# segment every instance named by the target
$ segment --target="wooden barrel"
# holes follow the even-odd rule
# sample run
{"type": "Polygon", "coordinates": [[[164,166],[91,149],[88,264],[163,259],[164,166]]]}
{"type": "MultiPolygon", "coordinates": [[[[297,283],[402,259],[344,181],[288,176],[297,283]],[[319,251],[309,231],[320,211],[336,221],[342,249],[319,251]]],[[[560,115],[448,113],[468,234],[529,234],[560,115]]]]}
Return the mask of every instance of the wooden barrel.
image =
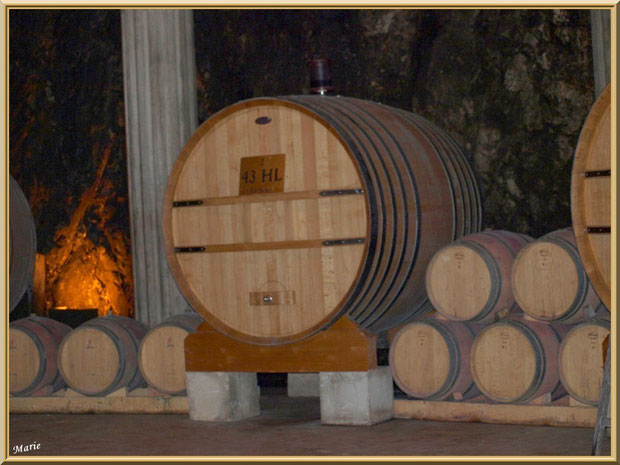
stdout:
{"type": "Polygon", "coordinates": [[[138,360],[141,373],[148,385],[161,392],[174,395],[184,394],[186,387],[184,345],[185,336],[193,332],[204,319],[194,313],[183,313],[171,317],[151,329],[141,341],[138,360]]]}
{"type": "Polygon", "coordinates": [[[559,354],[559,373],[561,381],[565,389],[574,399],[586,404],[595,406],[599,404],[600,392],[604,372],[603,351],[603,341],[610,333],[610,322],[597,318],[582,323],[571,329],[562,341],[559,354]]]}
{"type": "Polygon", "coordinates": [[[106,316],[87,321],[74,330],[64,338],[59,348],[58,363],[61,374],[68,386],[74,390],[86,395],[103,396],[126,386],[131,391],[144,383],[138,367],[138,351],[140,342],[148,330],[143,324],[131,318],[118,316],[106,316]]]}
{"type": "Polygon", "coordinates": [[[459,321],[491,322],[498,312],[504,310],[513,311],[517,309],[511,287],[510,279],[513,262],[518,252],[533,239],[528,236],[507,231],[496,230],[480,232],[466,236],[440,249],[432,258],[427,268],[425,285],[430,301],[435,309],[448,319],[459,321]]]}
{"type": "Polygon", "coordinates": [[[62,340],[71,330],[69,326],[48,318],[33,316],[16,320],[9,325],[9,389],[11,395],[20,396],[28,396],[49,386],[52,393],[63,387],[64,383],[58,372],[57,361],[58,347],[62,340]]]}
{"type": "Polygon", "coordinates": [[[33,275],[36,250],[36,235],[35,226],[28,202],[17,182],[9,175],[9,311],[12,312],[20,301],[32,280],[33,275]]]}
{"type": "Polygon", "coordinates": [[[482,393],[491,399],[503,403],[524,403],[557,389],[559,385],[559,374],[557,357],[562,336],[566,333],[565,325],[530,321],[524,318],[515,317],[501,321],[486,327],[475,338],[470,355],[470,368],[475,383],[482,393]]]}
{"type": "Polygon", "coordinates": [[[512,268],[512,286],[515,300],[524,312],[536,319],[547,321],[561,321],[565,323],[576,323],[584,319],[583,309],[589,307],[595,312],[601,303],[591,284],[581,262],[572,228],[565,228],[546,235],[528,244],[519,253],[512,268]]]}
{"type": "Polygon", "coordinates": [[[461,236],[479,230],[481,222],[479,191],[472,171],[456,144],[434,125],[413,114],[371,102],[345,97],[294,96],[290,97],[251,99],[224,109],[205,122],[186,145],[171,171],[163,205],[163,233],[168,260],[177,284],[192,307],[213,327],[232,337],[256,344],[281,344],[296,341],[322,330],[345,314],[362,327],[377,333],[401,323],[430,309],[423,286],[425,268],[435,250],[461,236]]]}
{"type": "Polygon", "coordinates": [[[451,397],[461,400],[470,398],[480,394],[474,383],[470,372],[469,363],[470,348],[475,336],[474,327],[465,323],[428,318],[423,320],[408,323],[398,331],[390,346],[389,361],[394,380],[401,390],[412,397],[428,400],[442,400],[451,397]]]}
{"type": "Polygon", "coordinates": [[[609,84],[597,99],[588,116],[581,131],[574,158],[571,186],[571,209],[573,226],[579,251],[586,271],[594,288],[607,308],[611,310],[611,153],[611,87],[609,84]]]}

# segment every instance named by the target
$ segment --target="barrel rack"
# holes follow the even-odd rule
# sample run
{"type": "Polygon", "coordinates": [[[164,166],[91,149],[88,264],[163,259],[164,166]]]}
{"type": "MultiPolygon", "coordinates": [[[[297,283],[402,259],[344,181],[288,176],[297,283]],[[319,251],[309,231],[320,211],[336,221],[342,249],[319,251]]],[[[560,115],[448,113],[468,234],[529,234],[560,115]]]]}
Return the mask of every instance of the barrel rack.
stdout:
{"type": "Polygon", "coordinates": [[[191,334],[185,339],[185,353],[186,371],[207,372],[233,372],[296,373],[352,371],[368,371],[377,367],[376,344],[376,336],[354,324],[348,317],[342,316],[334,325],[302,341],[284,345],[255,345],[233,339],[220,333],[204,322],[191,334]]]}

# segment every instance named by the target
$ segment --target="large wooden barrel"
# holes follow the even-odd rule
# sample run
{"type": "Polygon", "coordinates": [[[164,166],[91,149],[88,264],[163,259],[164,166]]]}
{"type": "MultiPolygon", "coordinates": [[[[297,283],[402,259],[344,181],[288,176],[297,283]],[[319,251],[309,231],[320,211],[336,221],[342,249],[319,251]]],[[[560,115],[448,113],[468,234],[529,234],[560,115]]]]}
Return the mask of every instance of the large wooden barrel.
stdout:
{"type": "Polygon", "coordinates": [[[57,363],[58,348],[62,340],[71,330],[69,326],[48,318],[33,316],[16,320],[9,325],[9,390],[11,395],[20,396],[27,396],[50,386],[52,392],[64,387],[64,383],[59,374],[57,363]]]}
{"type": "Polygon", "coordinates": [[[188,312],[172,316],[156,326],[150,329],[141,342],[139,350],[139,366],[142,375],[147,384],[160,392],[175,395],[183,394],[186,389],[184,342],[187,335],[194,332],[203,319],[195,313],[188,312]]]}
{"type": "Polygon", "coordinates": [[[401,390],[412,397],[428,400],[440,400],[452,397],[461,400],[470,398],[480,394],[472,379],[469,366],[469,352],[475,336],[474,328],[469,324],[433,318],[408,323],[397,332],[390,347],[389,362],[394,380],[401,390]]]}
{"type": "Polygon", "coordinates": [[[87,321],[74,330],[64,338],[59,348],[58,363],[61,374],[67,385],[76,391],[86,395],[103,396],[123,387],[132,390],[142,385],[144,381],[140,373],[138,365],[138,351],[140,342],[148,330],[143,324],[131,318],[118,316],[106,316],[87,321]]]}
{"type": "Polygon", "coordinates": [[[9,176],[9,312],[13,311],[23,296],[32,280],[36,250],[36,234],[34,222],[27,199],[19,186],[13,177],[9,176]]]}
{"type": "Polygon", "coordinates": [[[609,321],[597,318],[582,323],[571,329],[562,341],[559,354],[559,371],[561,382],[568,393],[578,401],[590,405],[598,405],[604,372],[603,351],[603,340],[610,334],[610,326],[609,321]]]}
{"type": "Polygon", "coordinates": [[[379,104],[351,98],[315,96],[294,96],[290,97],[252,99],[225,108],[204,123],[185,146],[171,172],[163,204],[163,232],[168,260],[177,284],[192,307],[212,326],[231,337],[258,344],[281,344],[296,341],[322,330],[345,313],[361,327],[377,332],[383,331],[430,309],[423,284],[425,268],[435,250],[461,236],[479,230],[481,222],[479,191],[472,171],[456,144],[434,125],[413,114],[379,104]]]}
{"type": "Polygon", "coordinates": [[[491,322],[499,311],[506,310],[512,312],[517,309],[511,287],[510,279],[513,262],[518,252],[533,239],[528,236],[507,231],[498,230],[480,232],[466,236],[440,249],[433,257],[428,266],[425,283],[429,298],[434,308],[446,318],[457,321],[491,322]]]}
{"type": "Polygon", "coordinates": [[[586,271],[594,288],[607,308],[611,310],[611,140],[611,87],[609,84],[601,94],[590,111],[581,131],[574,158],[571,186],[571,209],[573,226],[579,251],[586,271]]]}
{"type": "Polygon", "coordinates": [[[584,319],[584,309],[590,307],[595,313],[601,302],[589,281],[578,252],[572,228],[565,228],[546,235],[527,245],[519,253],[512,268],[512,286],[515,300],[524,312],[534,318],[545,321],[561,321],[565,323],[576,323],[584,319]]]}
{"type": "Polygon", "coordinates": [[[482,393],[491,399],[503,403],[525,403],[537,397],[556,391],[560,387],[557,357],[562,336],[566,333],[566,326],[559,324],[552,324],[530,321],[520,316],[500,321],[485,328],[478,334],[472,346],[470,357],[470,368],[475,383],[482,393]]]}

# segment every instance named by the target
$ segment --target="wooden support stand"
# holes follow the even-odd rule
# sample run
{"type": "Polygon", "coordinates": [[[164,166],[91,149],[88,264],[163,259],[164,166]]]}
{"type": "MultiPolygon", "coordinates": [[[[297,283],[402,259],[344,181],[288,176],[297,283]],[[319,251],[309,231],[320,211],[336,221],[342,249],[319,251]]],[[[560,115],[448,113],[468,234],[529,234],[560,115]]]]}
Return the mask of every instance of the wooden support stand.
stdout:
{"type": "Polygon", "coordinates": [[[290,344],[266,346],[242,342],[221,334],[205,323],[201,324],[194,333],[188,335],[185,340],[185,359],[190,411],[190,419],[209,421],[236,421],[245,419],[259,414],[259,393],[253,373],[320,373],[320,388],[321,420],[323,424],[370,425],[393,418],[393,390],[391,376],[387,367],[377,367],[377,336],[360,328],[344,315],[334,325],[304,340],[290,344]]]}
{"type": "Polygon", "coordinates": [[[304,340],[292,344],[270,346],[251,344],[235,340],[218,332],[206,323],[202,323],[195,332],[185,338],[185,363],[187,372],[250,372],[283,373],[332,372],[368,371],[377,367],[376,344],[376,336],[365,330],[361,329],[347,317],[343,316],[334,324],[327,329],[304,340]]]}
{"type": "Polygon", "coordinates": [[[141,414],[187,414],[189,410],[188,398],[184,396],[170,396],[166,395],[156,396],[146,388],[140,388],[129,392],[124,387],[104,397],[86,396],[69,388],[60,390],[47,397],[9,397],[9,404],[10,414],[23,413],[111,413],[124,414],[128,413],[141,414]]]}

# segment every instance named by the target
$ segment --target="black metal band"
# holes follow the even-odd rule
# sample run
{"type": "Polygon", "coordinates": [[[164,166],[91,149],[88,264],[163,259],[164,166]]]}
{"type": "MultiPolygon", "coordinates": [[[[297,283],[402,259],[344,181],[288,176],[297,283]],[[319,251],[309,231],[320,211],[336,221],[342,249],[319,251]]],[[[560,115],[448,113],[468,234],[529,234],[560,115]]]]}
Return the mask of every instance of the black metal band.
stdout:
{"type": "Polygon", "coordinates": [[[174,249],[175,253],[186,253],[203,252],[205,251],[205,247],[201,246],[195,246],[193,247],[175,247],[174,249]]]}
{"type": "Polygon", "coordinates": [[[590,234],[607,234],[611,233],[611,227],[609,226],[588,226],[584,231],[590,234]]]}
{"type": "Polygon", "coordinates": [[[592,177],[604,177],[611,176],[611,170],[590,170],[592,171],[587,171],[583,172],[583,176],[587,178],[592,177]]]}
{"type": "Polygon", "coordinates": [[[199,206],[203,204],[203,200],[188,200],[186,201],[177,201],[173,202],[173,207],[182,207],[195,206],[199,206]]]}

